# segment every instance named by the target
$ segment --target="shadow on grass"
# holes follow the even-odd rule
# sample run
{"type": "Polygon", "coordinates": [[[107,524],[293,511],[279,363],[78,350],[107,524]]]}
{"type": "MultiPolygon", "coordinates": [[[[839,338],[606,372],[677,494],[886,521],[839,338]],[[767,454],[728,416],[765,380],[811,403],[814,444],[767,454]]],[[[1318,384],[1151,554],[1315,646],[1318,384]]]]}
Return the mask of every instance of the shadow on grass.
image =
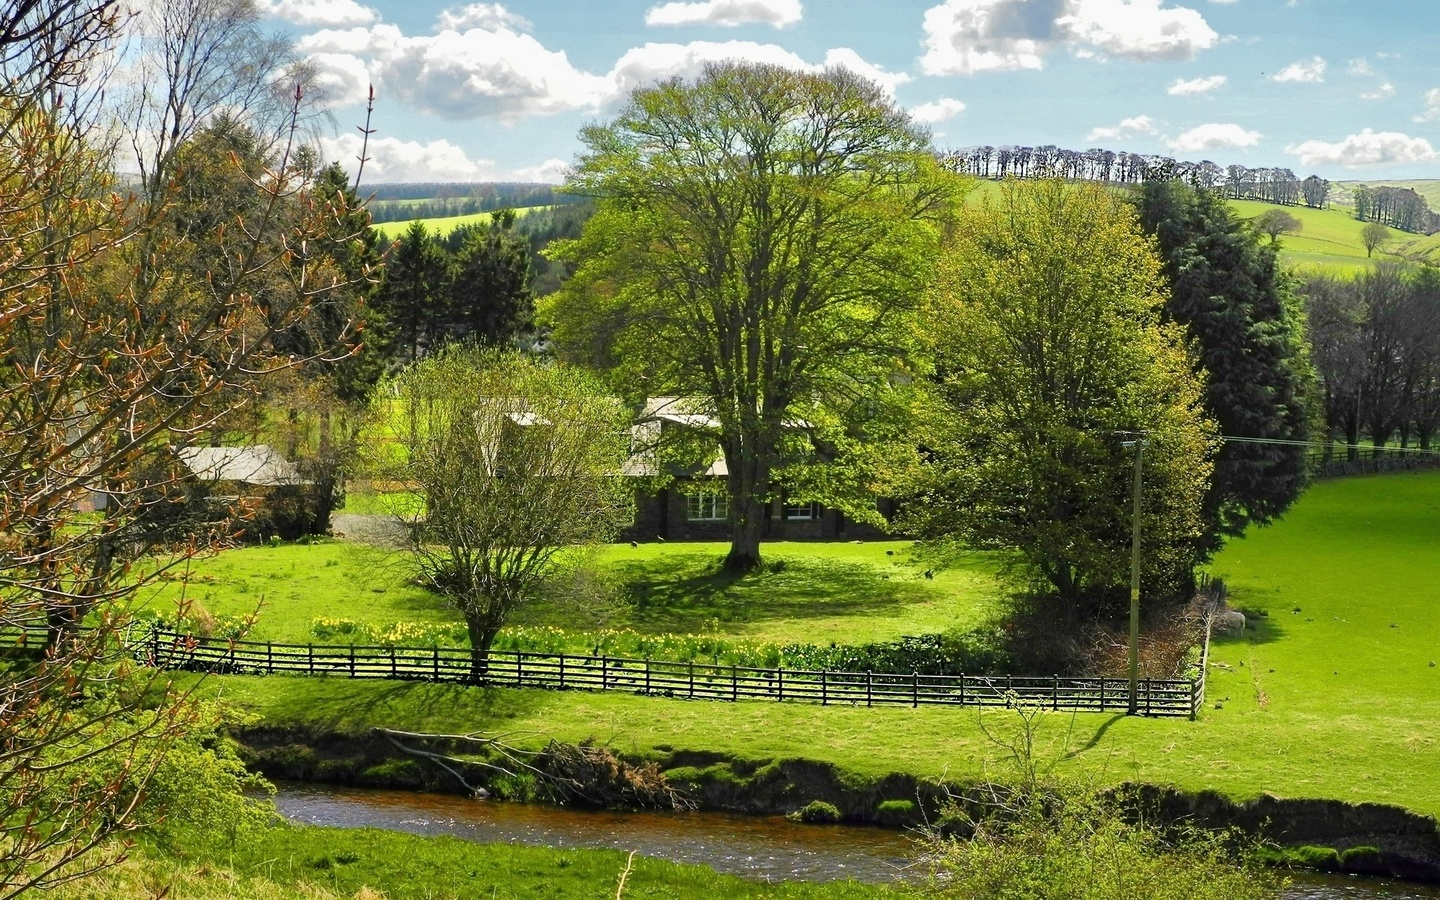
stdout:
{"type": "Polygon", "coordinates": [[[1100,745],[1109,729],[1118,722],[1126,718],[1124,713],[1115,713],[1099,726],[1093,736],[1082,746],[1072,749],[1065,753],[1064,759],[1069,760],[1075,759],[1100,745]]]}
{"type": "Polygon", "coordinates": [[[265,718],[294,721],[321,732],[359,733],[375,726],[424,729],[436,727],[437,720],[448,723],[436,730],[453,731],[456,719],[465,721],[464,731],[503,730],[506,722],[531,716],[547,701],[542,692],[462,685],[451,683],[359,681],[323,679],[295,679],[294,691],[287,691],[284,701],[269,703],[265,718]]]}
{"type": "Polygon", "coordinates": [[[633,625],[677,631],[705,630],[713,622],[734,623],[841,616],[874,616],[901,613],[906,605],[936,599],[941,592],[903,569],[890,575],[868,564],[826,559],[784,557],[773,559],[757,572],[739,576],[722,570],[718,556],[697,553],[670,555],[658,559],[615,563],[612,568],[632,606],[628,617],[633,625]]]}

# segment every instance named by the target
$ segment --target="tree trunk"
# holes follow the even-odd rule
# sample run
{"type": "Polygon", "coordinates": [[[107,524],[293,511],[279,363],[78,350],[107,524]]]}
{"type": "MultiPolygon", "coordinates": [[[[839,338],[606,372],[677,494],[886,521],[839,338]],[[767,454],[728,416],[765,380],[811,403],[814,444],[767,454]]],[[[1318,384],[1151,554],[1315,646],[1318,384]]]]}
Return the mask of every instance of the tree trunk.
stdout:
{"type": "Polygon", "coordinates": [[[761,565],[760,544],[765,522],[766,505],[747,496],[735,503],[730,523],[731,547],[724,563],[725,570],[732,573],[743,574],[756,570],[761,565]]]}
{"type": "Polygon", "coordinates": [[[472,683],[481,684],[488,674],[488,660],[490,649],[498,633],[498,627],[489,624],[476,617],[467,617],[467,629],[470,642],[470,679],[472,683]]]}

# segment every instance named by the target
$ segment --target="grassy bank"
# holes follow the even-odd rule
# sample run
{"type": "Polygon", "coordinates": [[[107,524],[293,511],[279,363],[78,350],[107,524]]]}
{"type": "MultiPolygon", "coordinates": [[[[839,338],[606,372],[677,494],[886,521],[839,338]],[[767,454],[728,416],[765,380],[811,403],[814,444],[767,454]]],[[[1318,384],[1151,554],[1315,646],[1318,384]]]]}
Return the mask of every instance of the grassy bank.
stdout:
{"type": "MultiPolygon", "coordinates": [[[[64,900],[161,896],[198,900],[243,897],[261,900],[293,900],[439,898],[552,898],[556,900],[588,900],[614,896],[628,856],[620,851],[551,849],[503,844],[478,844],[451,837],[424,837],[372,829],[343,829],[282,825],[232,846],[194,844],[164,852],[144,849],[118,868],[56,891],[51,895],[64,900]]],[[[716,898],[720,900],[849,900],[902,896],[899,890],[851,883],[762,885],[719,874],[705,866],[683,865],[636,855],[625,885],[625,898],[716,898]]]]}
{"type": "MultiPolygon", "coordinates": [[[[1058,769],[1111,782],[1138,780],[1249,797],[1260,793],[1390,803],[1431,814],[1440,813],[1440,667],[1440,626],[1435,585],[1440,584],[1440,473],[1415,473],[1332,481],[1315,485],[1284,521],[1231,544],[1212,567],[1232,584],[1232,602],[1251,611],[1258,628],[1214,645],[1208,705],[1198,722],[1087,715],[1053,717],[1041,737],[1042,751],[1063,759],[1058,769]]],[[[981,729],[982,722],[1003,727],[1008,714],[942,709],[871,709],[753,702],[726,704],[595,694],[473,689],[439,685],[232,677],[211,679],[204,690],[226,697],[274,724],[354,732],[375,725],[430,731],[504,730],[542,740],[598,738],[640,755],[675,748],[716,751],[754,759],[805,757],[871,776],[896,771],[967,778],[1003,771],[1004,751],[981,729]]]]}

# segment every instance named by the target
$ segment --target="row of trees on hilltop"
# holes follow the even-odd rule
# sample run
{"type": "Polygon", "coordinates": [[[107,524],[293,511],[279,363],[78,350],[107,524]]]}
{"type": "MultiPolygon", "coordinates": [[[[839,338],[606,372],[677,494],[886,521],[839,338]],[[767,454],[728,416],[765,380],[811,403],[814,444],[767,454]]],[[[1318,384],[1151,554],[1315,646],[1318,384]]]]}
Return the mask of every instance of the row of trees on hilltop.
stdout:
{"type": "Polygon", "coordinates": [[[1366,187],[1361,185],[1352,192],[1355,216],[1359,221],[1375,222],[1404,231],[1421,234],[1432,234],[1440,230],[1440,214],[1431,210],[1427,200],[1412,189],[1389,186],[1366,187]]]}
{"type": "Polygon", "coordinates": [[[1148,155],[1099,149],[1076,151],[1045,145],[1036,147],[1014,146],[977,146],[949,152],[942,157],[949,169],[980,178],[1055,179],[1137,185],[1152,181],[1183,181],[1198,187],[1223,190],[1231,199],[1249,199],[1285,205],[1303,205],[1323,209],[1329,198],[1330,182],[1315,175],[1302,179],[1286,168],[1250,168],[1238,165],[1223,167],[1211,161],[1191,162],[1160,155],[1148,155]]]}

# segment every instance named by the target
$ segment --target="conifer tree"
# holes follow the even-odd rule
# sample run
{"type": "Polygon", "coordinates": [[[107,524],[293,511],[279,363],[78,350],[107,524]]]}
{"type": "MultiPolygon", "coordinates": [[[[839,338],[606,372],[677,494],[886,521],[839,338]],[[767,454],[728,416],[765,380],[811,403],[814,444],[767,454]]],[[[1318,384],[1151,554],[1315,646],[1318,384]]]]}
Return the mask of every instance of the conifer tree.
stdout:
{"type": "MultiPolygon", "coordinates": [[[[1207,376],[1206,407],[1226,437],[1302,442],[1310,438],[1309,412],[1313,374],[1304,341],[1303,328],[1288,279],[1279,268],[1276,248],[1262,243],[1257,232],[1244,226],[1218,193],[1196,189],[1176,181],[1156,181],[1143,184],[1135,200],[1143,229],[1157,240],[1171,294],[1164,312],[1186,330],[1207,376]]],[[[1250,523],[1265,524],[1281,516],[1301,493],[1306,483],[1305,450],[1298,446],[1225,441],[1217,458],[1214,478],[1204,506],[1207,526],[1200,548],[1205,555],[1217,551],[1226,536],[1240,535],[1250,523]]]]}

